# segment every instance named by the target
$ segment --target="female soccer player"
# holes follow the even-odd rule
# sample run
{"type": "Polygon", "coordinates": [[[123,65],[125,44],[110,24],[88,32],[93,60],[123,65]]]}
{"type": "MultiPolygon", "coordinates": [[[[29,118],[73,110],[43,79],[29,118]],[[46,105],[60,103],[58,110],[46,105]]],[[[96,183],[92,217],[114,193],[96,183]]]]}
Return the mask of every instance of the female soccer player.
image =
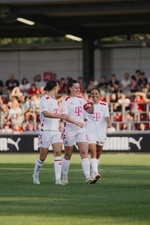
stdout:
{"type": "Polygon", "coordinates": [[[82,162],[82,168],[86,179],[86,183],[90,184],[94,183],[90,176],[90,162],[88,156],[88,144],[87,137],[83,115],[84,108],[88,113],[93,113],[93,105],[87,102],[83,97],[79,95],[80,91],[80,86],[77,80],[69,79],[68,82],[67,87],[68,95],[63,99],[62,104],[62,115],[67,116],[68,116],[68,118],[64,123],[63,139],[65,148],[65,153],[64,157],[62,161],[62,172],[63,176],[62,181],[66,184],[68,184],[68,174],[70,163],[70,161],[75,143],[78,147],[82,162]]]}
{"type": "Polygon", "coordinates": [[[39,177],[39,172],[41,167],[47,156],[49,147],[51,144],[53,149],[54,155],[54,161],[55,179],[55,183],[59,185],[63,185],[64,184],[61,180],[61,159],[62,141],[61,134],[59,131],[59,120],[63,118],[60,114],[60,113],[57,100],[55,99],[55,95],[57,94],[59,87],[57,81],[48,81],[44,89],[45,90],[45,94],[41,97],[40,104],[40,116],[41,126],[39,134],[39,139],[40,155],[38,159],[36,160],[34,169],[33,178],[33,183],[36,184],[40,184],[39,177]]]}
{"type": "Polygon", "coordinates": [[[85,116],[87,135],[88,135],[89,147],[91,158],[91,176],[94,178],[95,182],[99,179],[100,179],[101,175],[98,172],[98,167],[100,156],[102,152],[104,144],[106,140],[107,134],[107,127],[111,128],[111,123],[109,113],[108,104],[105,102],[100,100],[100,92],[98,88],[93,88],[91,91],[91,98],[94,104],[94,110],[93,114],[89,114],[85,112],[85,116]]]}

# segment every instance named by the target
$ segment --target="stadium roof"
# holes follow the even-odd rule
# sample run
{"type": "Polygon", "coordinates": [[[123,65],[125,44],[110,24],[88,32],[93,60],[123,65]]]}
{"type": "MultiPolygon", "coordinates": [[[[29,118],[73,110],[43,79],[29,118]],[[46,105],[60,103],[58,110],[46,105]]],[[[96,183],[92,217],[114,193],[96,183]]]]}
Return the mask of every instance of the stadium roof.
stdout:
{"type": "Polygon", "coordinates": [[[13,38],[18,37],[61,37],[68,33],[83,38],[90,38],[94,39],[111,36],[126,34],[128,35],[138,33],[149,33],[150,29],[150,1],[146,0],[40,0],[0,0],[0,38],[4,38],[9,37],[13,38]],[[16,20],[19,17],[24,18],[35,22],[35,25],[31,26],[27,25],[16,20]]]}
{"type": "Polygon", "coordinates": [[[149,34],[150,30],[150,1],[146,0],[0,0],[0,38],[47,37],[63,37],[67,34],[70,34],[79,37],[83,39],[83,75],[86,82],[90,79],[91,75],[94,76],[94,40],[105,37],[121,35],[142,34],[149,34]],[[28,20],[33,21],[34,25],[31,26],[18,21],[18,18],[22,18],[28,20]]]}

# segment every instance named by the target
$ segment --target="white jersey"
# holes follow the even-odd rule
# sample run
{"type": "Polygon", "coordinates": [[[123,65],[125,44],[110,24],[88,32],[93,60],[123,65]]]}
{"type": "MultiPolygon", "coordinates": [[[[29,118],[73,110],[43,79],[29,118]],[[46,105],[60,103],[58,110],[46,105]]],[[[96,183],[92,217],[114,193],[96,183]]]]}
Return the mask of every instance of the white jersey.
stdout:
{"type": "Polygon", "coordinates": [[[59,115],[60,113],[59,107],[58,105],[58,101],[56,99],[49,97],[51,96],[45,95],[41,97],[40,104],[40,116],[41,126],[41,130],[45,130],[58,131],[59,123],[59,119],[53,118],[49,118],[44,116],[43,113],[45,111],[46,111],[52,114],[56,114],[59,115]]]}
{"type": "Polygon", "coordinates": [[[94,134],[96,140],[98,141],[102,140],[105,141],[106,139],[107,128],[107,124],[105,118],[108,117],[109,117],[109,113],[108,104],[105,102],[101,101],[100,100],[98,104],[94,104],[94,112],[93,114],[89,114],[85,112],[86,129],[87,131],[88,136],[90,137],[90,133],[93,137],[94,134]]]}
{"type": "MultiPolygon", "coordinates": [[[[83,112],[84,110],[83,108],[86,103],[87,105],[87,101],[81,96],[73,97],[67,96],[63,99],[62,104],[62,114],[68,114],[70,118],[71,117],[74,120],[78,122],[83,122],[84,124],[84,116],[83,112]]],[[[73,131],[73,130],[84,129],[82,128],[81,128],[74,124],[67,121],[65,121],[65,129],[73,131]]]]}

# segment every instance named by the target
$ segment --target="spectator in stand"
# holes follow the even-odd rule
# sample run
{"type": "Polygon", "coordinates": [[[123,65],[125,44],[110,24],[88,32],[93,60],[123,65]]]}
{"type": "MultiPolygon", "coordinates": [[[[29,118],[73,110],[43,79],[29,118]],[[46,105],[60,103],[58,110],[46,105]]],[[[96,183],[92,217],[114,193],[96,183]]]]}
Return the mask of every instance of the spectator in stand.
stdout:
{"type": "Polygon", "coordinates": [[[1,110],[1,106],[4,102],[2,96],[0,96],[0,108],[1,110]]]}
{"type": "Polygon", "coordinates": [[[16,78],[15,80],[15,75],[12,73],[11,73],[8,80],[6,80],[5,84],[7,91],[8,94],[12,93],[11,92],[14,88],[19,86],[19,82],[16,78]]]}
{"type": "Polygon", "coordinates": [[[121,111],[124,112],[130,110],[130,102],[131,102],[129,98],[127,97],[125,93],[121,93],[117,103],[116,102],[117,111],[121,111]]]}
{"type": "Polygon", "coordinates": [[[39,91],[41,92],[39,93],[40,95],[41,96],[45,94],[44,86],[41,86],[39,91]]]}
{"type": "Polygon", "coordinates": [[[140,79],[141,72],[138,68],[135,72],[135,74],[137,82],[138,82],[139,78],[140,79]]]}
{"type": "MultiPolygon", "coordinates": [[[[9,96],[4,94],[3,92],[3,95],[0,95],[0,106],[3,104],[7,104],[9,100],[9,96]]],[[[4,90],[4,89],[3,88],[3,90],[4,90]]]]}
{"type": "Polygon", "coordinates": [[[124,73],[124,79],[121,80],[120,85],[120,90],[126,94],[128,97],[130,93],[130,90],[131,82],[129,73],[125,72],[127,73],[124,73]]]}
{"type": "Polygon", "coordinates": [[[37,74],[34,78],[34,82],[36,85],[37,89],[40,89],[41,86],[45,86],[45,82],[42,80],[42,76],[39,74],[37,74]]]}
{"type": "Polygon", "coordinates": [[[35,127],[34,123],[31,121],[27,122],[29,123],[23,123],[23,130],[26,132],[34,132],[36,130],[35,127]]]}
{"type": "Polygon", "coordinates": [[[21,124],[16,124],[18,123],[12,125],[12,132],[15,133],[22,133],[23,132],[23,128],[21,124]]]}
{"type": "Polygon", "coordinates": [[[148,102],[148,99],[146,98],[146,94],[142,92],[136,92],[135,94],[134,92],[134,97],[132,102],[131,103],[131,111],[134,113],[140,112],[144,112],[146,109],[146,102],[148,102]]]}
{"type": "Polygon", "coordinates": [[[85,93],[85,85],[86,87],[84,80],[82,76],[78,76],[77,82],[78,81],[80,85],[80,93],[83,94],[85,93]]]}
{"type": "Polygon", "coordinates": [[[0,80],[0,95],[3,95],[3,91],[4,85],[2,80],[0,80]]]}
{"type": "Polygon", "coordinates": [[[22,95],[27,96],[28,94],[29,89],[30,91],[31,85],[30,83],[29,83],[27,78],[25,76],[22,80],[20,86],[19,84],[20,91],[24,94],[22,95]]]}
{"type": "Polygon", "coordinates": [[[31,98],[31,105],[32,111],[36,116],[36,123],[39,119],[39,115],[40,101],[40,97],[36,95],[32,95],[31,98]]]}
{"type": "Polygon", "coordinates": [[[118,102],[118,95],[116,93],[112,93],[111,92],[109,102],[111,103],[109,105],[111,113],[115,112],[116,110],[117,112],[118,102]]]}
{"type": "Polygon", "coordinates": [[[22,110],[22,113],[25,114],[29,109],[31,104],[31,100],[30,100],[29,96],[22,96],[20,100],[20,106],[22,110]]]}
{"type": "Polygon", "coordinates": [[[135,75],[132,75],[130,79],[131,79],[130,91],[131,93],[136,92],[138,91],[137,80],[137,79],[135,75]]]}
{"type": "Polygon", "coordinates": [[[122,122],[123,122],[122,113],[120,112],[114,112],[116,113],[112,113],[111,116],[111,121],[115,122],[113,124],[114,128],[115,127],[117,131],[120,130],[120,129],[122,125],[121,121],[122,122]]]}
{"type": "Polygon", "coordinates": [[[38,94],[40,94],[40,90],[37,88],[35,83],[33,83],[32,82],[31,87],[28,92],[29,95],[38,94]]]}
{"type": "Polygon", "coordinates": [[[150,83],[147,84],[146,92],[147,98],[150,99],[150,83]]]}
{"type": "Polygon", "coordinates": [[[6,134],[10,133],[8,134],[12,133],[12,129],[10,127],[10,123],[8,122],[6,123],[5,123],[2,129],[2,133],[8,133],[6,134]]]}
{"type": "Polygon", "coordinates": [[[2,103],[0,107],[0,117],[1,121],[0,121],[3,128],[3,124],[6,124],[8,120],[9,110],[8,106],[9,105],[5,104],[2,103]]]}
{"type": "Polygon", "coordinates": [[[22,124],[22,123],[24,119],[24,115],[22,113],[22,109],[20,107],[18,100],[16,98],[12,98],[11,104],[8,117],[8,121],[9,121],[13,124],[11,125],[18,124],[22,124]]]}
{"type": "Polygon", "coordinates": [[[145,91],[146,88],[148,83],[148,79],[145,77],[145,73],[143,72],[141,72],[140,75],[139,79],[137,83],[139,91],[143,91],[141,92],[145,91]]]}
{"type": "Polygon", "coordinates": [[[105,91],[106,93],[108,84],[106,77],[107,76],[102,75],[104,76],[101,76],[100,82],[98,83],[97,88],[101,88],[100,89],[105,91]]]}
{"type": "Polygon", "coordinates": [[[119,129],[122,130],[133,130],[135,128],[134,123],[134,118],[132,114],[128,113],[124,114],[123,118],[124,117],[122,121],[122,123],[120,123],[119,129]]]}
{"type": "Polygon", "coordinates": [[[101,92],[100,100],[106,102],[106,94],[102,89],[101,92]]]}
{"type": "Polygon", "coordinates": [[[141,123],[137,123],[135,129],[139,131],[143,131],[148,130],[150,129],[150,127],[148,123],[140,122],[141,123]]]}
{"type": "Polygon", "coordinates": [[[140,123],[139,126],[139,130],[144,131],[146,130],[146,125],[144,123],[140,123]]]}
{"type": "MultiPolygon", "coordinates": [[[[35,95],[31,96],[31,98],[28,96],[22,97],[22,101],[20,103],[23,115],[24,115],[23,128],[25,131],[24,127],[25,128],[29,122],[29,121],[33,123],[34,123],[35,127],[39,119],[39,108],[38,101],[36,102],[35,98],[34,100],[34,96],[35,95]],[[33,96],[33,100],[32,98],[33,96]]],[[[39,99],[38,95],[36,98],[39,99]]]]}
{"type": "Polygon", "coordinates": [[[110,81],[108,83],[108,91],[112,93],[118,93],[120,85],[119,79],[118,81],[115,74],[112,74],[111,77],[110,81]]]}
{"type": "Polygon", "coordinates": [[[28,110],[24,113],[24,122],[32,121],[34,123],[38,122],[37,121],[37,114],[34,112],[32,107],[30,106],[28,110]]]}
{"type": "Polygon", "coordinates": [[[10,94],[11,97],[16,97],[19,102],[20,102],[21,99],[23,95],[23,93],[21,92],[19,87],[14,87],[16,88],[13,88],[12,92],[10,94]]]}
{"type": "Polygon", "coordinates": [[[86,91],[88,93],[90,93],[93,88],[97,86],[97,82],[95,81],[93,77],[91,77],[87,86],[86,91]]]}
{"type": "Polygon", "coordinates": [[[33,107],[35,112],[39,112],[40,102],[40,97],[39,96],[34,94],[33,96],[32,94],[30,101],[31,99],[31,106],[33,107]]]}
{"type": "MultiPolygon", "coordinates": [[[[141,92],[138,92],[134,94],[134,98],[131,104],[131,111],[134,115],[134,120],[138,122],[136,126],[136,128],[137,130],[139,125],[138,125],[140,121],[145,121],[145,122],[149,121],[149,109],[147,109],[147,104],[149,101],[149,99],[147,98],[145,93],[141,92]]],[[[149,124],[148,125],[149,127],[149,124]]]]}
{"type": "Polygon", "coordinates": [[[116,112],[118,113],[113,114],[113,121],[122,122],[122,113],[120,112],[116,112]]]}
{"type": "Polygon", "coordinates": [[[62,77],[59,82],[59,89],[58,94],[62,94],[66,93],[66,91],[67,85],[64,77],[62,77]]]}

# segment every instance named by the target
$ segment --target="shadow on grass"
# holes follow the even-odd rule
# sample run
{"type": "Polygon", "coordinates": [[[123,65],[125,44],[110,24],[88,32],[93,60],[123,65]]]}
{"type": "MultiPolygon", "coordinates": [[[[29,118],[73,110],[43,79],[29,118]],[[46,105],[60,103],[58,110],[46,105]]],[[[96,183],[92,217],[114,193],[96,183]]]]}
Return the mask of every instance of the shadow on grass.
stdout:
{"type": "Polygon", "coordinates": [[[81,164],[72,164],[70,168],[69,177],[69,185],[61,186],[54,184],[54,178],[53,163],[45,163],[40,173],[41,185],[32,185],[32,176],[34,164],[28,163],[24,164],[18,163],[20,164],[1,164],[0,167],[0,209],[1,215],[24,215],[28,216],[39,215],[47,217],[55,217],[59,215],[66,217],[89,217],[93,218],[106,217],[114,217],[133,218],[140,221],[141,220],[149,221],[150,217],[149,203],[150,201],[150,191],[149,166],[141,166],[103,165],[99,168],[102,174],[102,180],[97,182],[95,185],[86,185],[83,173],[81,168],[81,164]]]}

